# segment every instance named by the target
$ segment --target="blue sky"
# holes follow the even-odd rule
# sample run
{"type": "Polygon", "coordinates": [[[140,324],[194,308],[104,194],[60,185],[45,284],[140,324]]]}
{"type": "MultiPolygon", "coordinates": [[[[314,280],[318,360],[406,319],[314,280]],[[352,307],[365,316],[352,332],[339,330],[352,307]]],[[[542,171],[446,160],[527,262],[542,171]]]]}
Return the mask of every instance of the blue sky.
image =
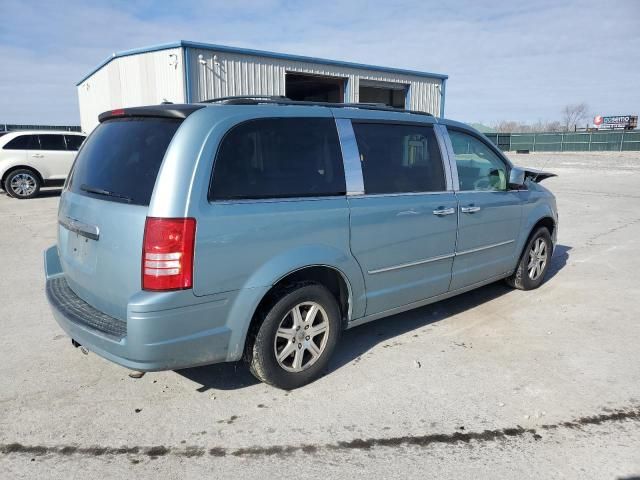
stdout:
{"type": "Polygon", "coordinates": [[[330,58],[448,74],[446,116],[465,121],[491,124],[500,120],[534,121],[559,119],[564,104],[587,102],[592,113],[611,114],[640,113],[640,0],[502,1],[461,0],[457,1],[404,0],[398,1],[295,1],[289,0],[179,1],[123,0],[94,2],[70,0],[62,1],[0,0],[0,49],[3,63],[0,72],[0,123],[34,123],[79,124],[79,116],[75,83],[113,52],[182,39],[330,58]]]}

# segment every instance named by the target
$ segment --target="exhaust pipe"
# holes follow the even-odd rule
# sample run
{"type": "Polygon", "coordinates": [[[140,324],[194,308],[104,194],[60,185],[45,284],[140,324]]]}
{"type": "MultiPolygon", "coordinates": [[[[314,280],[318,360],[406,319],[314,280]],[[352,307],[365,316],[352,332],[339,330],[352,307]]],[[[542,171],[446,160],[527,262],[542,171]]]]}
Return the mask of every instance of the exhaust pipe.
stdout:
{"type": "Polygon", "coordinates": [[[88,349],[87,349],[74,339],[72,337],[71,341],[74,348],[80,348],[80,350],[84,355],[88,355],[89,352],[88,349]]]}

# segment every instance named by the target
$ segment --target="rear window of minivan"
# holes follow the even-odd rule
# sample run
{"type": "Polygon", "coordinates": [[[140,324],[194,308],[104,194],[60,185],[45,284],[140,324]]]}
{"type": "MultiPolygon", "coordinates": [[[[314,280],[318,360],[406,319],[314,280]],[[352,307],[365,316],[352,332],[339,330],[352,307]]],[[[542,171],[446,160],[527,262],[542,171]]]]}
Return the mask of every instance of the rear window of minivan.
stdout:
{"type": "Polygon", "coordinates": [[[88,138],[78,155],[70,178],[69,189],[75,193],[101,199],[147,206],[149,204],[159,169],[169,144],[182,121],[171,119],[134,117],[108,120],[98,126],[88,138]]]}

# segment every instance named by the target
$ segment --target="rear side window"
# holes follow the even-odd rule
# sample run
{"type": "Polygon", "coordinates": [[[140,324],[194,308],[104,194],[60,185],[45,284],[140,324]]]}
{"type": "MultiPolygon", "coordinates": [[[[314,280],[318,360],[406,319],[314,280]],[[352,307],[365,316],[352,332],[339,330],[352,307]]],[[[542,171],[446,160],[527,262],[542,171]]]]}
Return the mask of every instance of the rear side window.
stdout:
{"type": "Polygon", "coordinates": [[[37,135],[21,135],[9,141],[2,149],[9,150],[18,150],[35,149],[39,149],[39,143],[37,135]]]}
{"type": "Polygon", "coordinates": [[[66,146],[65,141],[63,135],[47,134],[39,134],[40,141],[40,145],[42,150],[58,151],[62,151],[66,150],[66,146]]]}
{"type": "Polygon", "coordinates": [[[67,150],[71,151],[75,151],[79,150],[80,147],[85,138],[85,137],[78,135],[65,135],[66,144],[67,150]]]}
{"type": "Polygon", "coordinates": [[[269,118],[249,121],[234,127],[222,140],[215,162],[209,196],[210,200],[220,200],[303,197],[344,195],[346,191],[344,172],[335,122],[329,118],[269,118]]]}
{"type": "Polygon", "coordinates": [[[77,157],[71,176],[69,187],[71,191],[79,194],[107,200],[132,203],[138,205],[149,205],[158,172],[168,146],[180,124],[180,120],[153,118],[125,118],[109,120],[99,125],[87,140],[77,157]]]}
{"type": "Polygon", "coordinates": [[[442,160],[433,128],[428,126],[373,123],[353,123],[354,130],[360,154],[365,189],[365,193],[372,194],[421,192],[445,191],[445,179],[442,160]]]}

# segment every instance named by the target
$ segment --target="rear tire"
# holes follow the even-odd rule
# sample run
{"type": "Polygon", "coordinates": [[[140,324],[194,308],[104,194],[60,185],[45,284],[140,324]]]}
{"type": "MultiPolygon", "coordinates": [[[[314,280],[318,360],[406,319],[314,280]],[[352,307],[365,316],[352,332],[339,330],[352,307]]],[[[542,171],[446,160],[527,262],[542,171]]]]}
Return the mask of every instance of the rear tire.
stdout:
{"type": "Polygon", "coordinates": [[[316,283],[303,285],[284,291],[265,313],[250,350],[248,362],[252,374],[261,381],[279,388],[289,390],[303,386],[319,378],[326,367],[340,337],[342,325],[340,311],[337,301],[328,289],[316,283]]]}
{"type": "Polygon", "coordinates": [[[543,282],[551,260],[553,250],[553,246],[549,230],[545,227],[540,227],[531,235],[524,249],[517,267],[514,273],[506,279],[507,283],[514,288],[522,290],[531,290],[539,287],[543,282]]]}
{"type": "Polygon", "coordinates": [[[7,194],[14,198],[21,199],[27,199],[32,198],[37,195],[41,187],[41,182],[39,176],[33,170],[27,169],[19,169],[13,171],[7,175],[3,188],[7,194]]]}

